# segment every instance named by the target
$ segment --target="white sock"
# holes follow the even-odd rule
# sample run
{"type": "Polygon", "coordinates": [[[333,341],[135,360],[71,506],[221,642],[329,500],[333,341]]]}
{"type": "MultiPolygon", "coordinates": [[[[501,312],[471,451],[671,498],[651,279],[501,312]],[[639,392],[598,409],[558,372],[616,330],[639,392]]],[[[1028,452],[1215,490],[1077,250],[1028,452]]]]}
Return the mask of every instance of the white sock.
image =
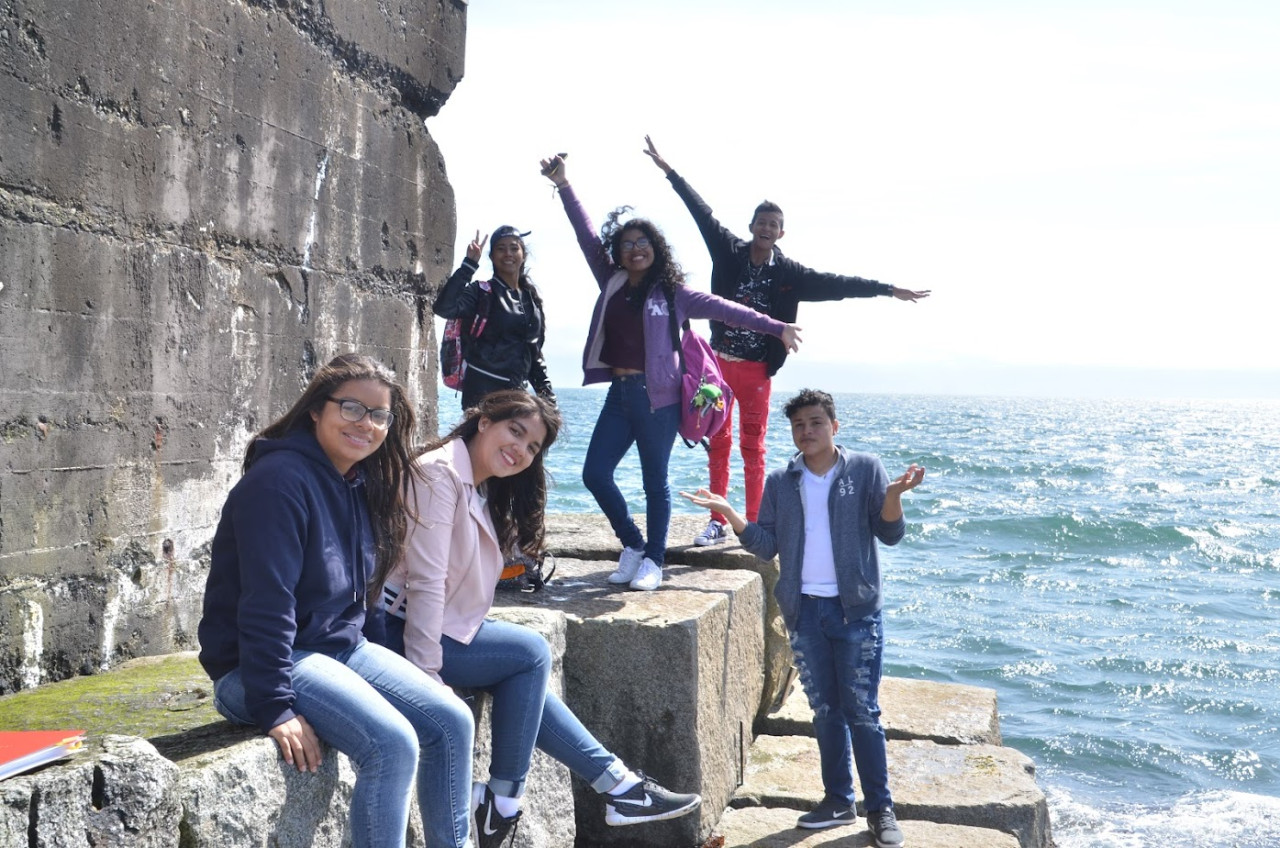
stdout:
{"type": "Polygon", "coordinates": [[[614,797],[623,794],[641,782],[641,778],[632,771],[628,769],[625,777],[612,789],[607,793],[614,797]]]}
{"type": "Polygon", "coordinates": [[[515,815],[520,809],[520,799],[497,795],[495,793],[494,798],[494,806],[501,816],[505,818],[509,818],[515,815]]]}

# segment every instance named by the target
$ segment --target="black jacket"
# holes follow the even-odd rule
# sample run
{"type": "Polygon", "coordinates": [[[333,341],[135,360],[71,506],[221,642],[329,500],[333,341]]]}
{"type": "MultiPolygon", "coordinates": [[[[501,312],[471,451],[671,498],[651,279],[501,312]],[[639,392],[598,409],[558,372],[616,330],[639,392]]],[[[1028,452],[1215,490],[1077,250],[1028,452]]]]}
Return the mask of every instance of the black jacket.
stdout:
{"type": "MultiPolygon", "coordinates": [[[[816,271],[787,258],[775,244],[772,302],[770,316],[788,323],[796,322],[799,301],[827,301],[855,297],[869,297],[892,294],[893,286],[871,280],[816,271]]],[[[711,292],[736,302],[736,288],[749,262],[750,243],[741,239],[725,228],[714,216],[710,207],[682,177],[672,170],[667,175],[673,187],[687,206],[707,245],[712,261],[711,292]]],[[[779,338],[770,336],[765,339],[767,373],[771,378],[781,368],[787,358],[787,350],[779,338]]]]}
{"type": "Polygon", "coordinates": [[[541,299],[531,282],[522,279],[520,291],[513,290],[497,277],[489,281],[491,291],[486,295],[472,278],[479,266],[467,258],[440,289],[433,304],[434,313],[447,319],[458,318],[463,320],[464,357],[468,364],[495,375],[511,379],[516,384],[529,383],[538,395],[554,402],[555,398],[542,351],[545,335],[545,322],[541,299]],[[470,329],[481,295],[489,298],[487,322],[480,336],[472,339],[470,329]]]}

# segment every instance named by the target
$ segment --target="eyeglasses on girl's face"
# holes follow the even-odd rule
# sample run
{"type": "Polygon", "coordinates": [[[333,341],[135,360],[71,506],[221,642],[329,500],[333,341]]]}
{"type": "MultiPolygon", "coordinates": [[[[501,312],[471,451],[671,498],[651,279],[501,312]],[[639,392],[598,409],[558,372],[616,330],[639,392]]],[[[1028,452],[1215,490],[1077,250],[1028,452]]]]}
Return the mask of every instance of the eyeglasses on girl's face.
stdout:
{"type": "Polygon", "coordinates": [[[622,250],[627,251],[635,249],[642,249],[649,248],[651,244],[650,240],[646,237],[641,237],[634,240],[623,240],[620,244],[622,250]]]}
{"type": "Polygon", "coordinates": [[[340,413],[343,419],[353,423],[360,422],[367,414],[372,425],[378,429],[383,430],[387,429],[394,420],[394,414],[390,409],[382,408],[369,408],[359,401],[348,398],[341,398],[329,397],[325,400],[338,404],[340,413]]]}

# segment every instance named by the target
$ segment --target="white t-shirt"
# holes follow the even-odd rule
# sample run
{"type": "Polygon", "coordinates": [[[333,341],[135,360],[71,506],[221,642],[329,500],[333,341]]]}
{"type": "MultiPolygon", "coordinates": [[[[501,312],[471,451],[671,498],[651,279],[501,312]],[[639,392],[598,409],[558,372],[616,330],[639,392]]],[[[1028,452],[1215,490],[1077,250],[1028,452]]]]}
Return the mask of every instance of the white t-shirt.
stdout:
{"type": "Polygon", "coordinates": [[[804,549],[801,578],[801,591],[805,594],[823,597],[838,597],[838,589],[832,545],[830,514],[828,507],[830,490],[835,474],[835,465],[823,475],[815,475],[805,467],[802,477],[801,492],[804,515],[804,549]]]}

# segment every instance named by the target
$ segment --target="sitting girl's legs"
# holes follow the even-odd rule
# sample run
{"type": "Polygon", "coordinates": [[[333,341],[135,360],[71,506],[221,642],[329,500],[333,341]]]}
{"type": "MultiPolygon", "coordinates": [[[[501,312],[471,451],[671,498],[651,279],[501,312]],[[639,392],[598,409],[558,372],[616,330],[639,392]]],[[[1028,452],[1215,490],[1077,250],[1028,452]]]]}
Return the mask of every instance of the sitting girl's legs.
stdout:
{"type": "MultiPolygon", "coordinates": [[[[460,700],[402,658],[373,644],[363,643],[338,657],[303,651],[294,652],[292,679],[296,697],[295,709],[327,744],[351,758],[358,773],[349,809],[354,848],[403,848],[407,828],[409,799],[416,772],[420,804],[429,845],[459,848],[468,844],[469,818],[468,796],[473,728],[471,715],[460,700]],[[460,794],[451,791],[444,778],[451,773],[462,774],[460,794]],[[442,762],[451,762],[449,770],[439,768],[442,762]],[[435,796],[436,803],[428,804],[425,799],[435,796]]],[[[215,682],[216,705],[220,713],[232,721],[251,725],[241,675],[237,668],[215,682]]]]}
{"type": "Polygon", "coordinates": [[[440,676],[448,685],[485,690],[492,695],[492,747],[488,785],[495,795],[518,799],[523,795],[533,749],[538,739],[552,663],[548,643],[539,633],[521,625],[486,618],[469,645],[444,636],[441,641],[443,661],[440,676]]]}
{"type": "Polygon", "coordinates": [[[447,687],[438,683],[404,658],[380,645],[362,641],[348,660],[348,666],[366,680],[412,725],[418,736],[420,750],[417,773],[418,800],[428,848],[462,848],[471,844],[468,839],[471,817],[470,798],[474,736],[474,721],[470,708],[447,687]]]}

